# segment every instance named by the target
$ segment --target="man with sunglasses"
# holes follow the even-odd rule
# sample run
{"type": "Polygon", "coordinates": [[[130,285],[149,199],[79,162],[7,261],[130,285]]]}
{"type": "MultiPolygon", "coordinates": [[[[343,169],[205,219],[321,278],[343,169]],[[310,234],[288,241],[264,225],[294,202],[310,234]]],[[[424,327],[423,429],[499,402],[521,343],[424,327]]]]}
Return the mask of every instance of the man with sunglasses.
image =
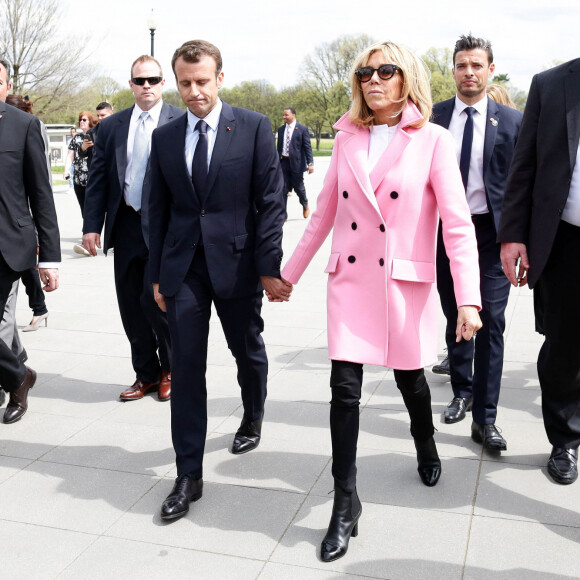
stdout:
{"type": "Polygon", "coordinates": [[[310,213],[303,175],[306,170],[310,174],[314,171],[313,158],[310,137],[307,127],[296,122],[296,112],[293,107],[284,108],[283,117],[285,124],[278,128],[277,150],[280,156],[282,169],[284,177],[285,203],[287,204],[288,194],[294,189],[303,208],[303,217],[307,219],[310,213]]]}
{"type": "Polygon", "coordinates": [[[102,120],[89,174],[85,203],[83,246],[94,256],[101,247],[101,231],[104,225],[103,251],[114,248],[114,273],[119,310],[125,331],[131,346],[132,363],[136,376],[134,384],[120,394],[121,401],[141,400],[149,390],[157,390],[160,402],[170,400],[171,388],[170,362],[171,350],[169,330],[165,314],[159,310],[155,303],[149,278],[148,225],[148,199],[150,191],[149,170],[149,158],[151,135],[154,129],[175,119],[184,113],[181,109],[164,103],[162,99],[163,76],[160,64],[152,57],[143,55],[132,64],[129,84],[135,99],[135,105],[102,120]]]}
{"type": "Polygon", "coordinates": [[[487,97],[486,86],[494,71],[493,55],[490,41],[469,35],[460,37],[455,46],[453,57],[453,75],[457,88],[457,97],[434,105],[433,122],[449,129],[455,139],[457,157],[476,234],[478,246],[482,308],[480,315],[483,326],[472,340],[457,343],[455,335],[457,312],[449,261],[440,227],[437,252],[437,286],[443,311],[447,319],[446,336],[451,382],[454,396],[444,413],[445,423],[454,423],[463,420],[467,411],[472,410],[471,438],[496,453],[507,449],[507,443],[495,424],[501,384],[504,350],[505,309],[508,301],[510,286],[502,271],[499,245],[496,240],[507,176],[522,117],[521,112],[499,104],[487,97]]]}

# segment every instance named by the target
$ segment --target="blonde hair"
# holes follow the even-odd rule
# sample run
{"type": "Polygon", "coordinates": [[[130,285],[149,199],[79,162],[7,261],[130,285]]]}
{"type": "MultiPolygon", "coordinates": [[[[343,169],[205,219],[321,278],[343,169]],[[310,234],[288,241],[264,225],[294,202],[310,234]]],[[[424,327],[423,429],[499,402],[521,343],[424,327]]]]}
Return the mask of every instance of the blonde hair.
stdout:
{"type": "Polygon", "coordinates": [[[374,125],[374,114],[365,101],[360,82],[355,73],[357,69],[366,66],[372,54],[379,51],[383,53],[388,63],[397,65],[400,69],[397,73],[402,75],[402,90],[401,97],[395,102],[400,103],[401,107],[397,115],[401,114],[409,98],[416,105],[423,118],[410,126],[420,128],[428,122],[432,111],[432,102],[430,86],[430,73],[424,62],[409,49],[389,41],[385,41],[371,46],[358,55],[353,64],[351,72],[352,103],[349,114],[350,121],[359,126],[368,127],[374,125]]]}
{"type": "Polygon", "coordinates": [[[502,85],[495,83],[487,85],[486,90],[488,96],[498,103],[512,108],[517,109],[517,108],[506,89],[502,85]]]}

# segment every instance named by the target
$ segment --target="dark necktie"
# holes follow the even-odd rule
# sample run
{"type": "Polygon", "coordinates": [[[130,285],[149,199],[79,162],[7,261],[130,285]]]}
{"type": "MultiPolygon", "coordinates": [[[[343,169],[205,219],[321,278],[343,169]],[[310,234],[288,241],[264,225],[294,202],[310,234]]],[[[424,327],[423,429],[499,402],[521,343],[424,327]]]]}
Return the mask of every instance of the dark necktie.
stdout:
{"type": "Polygon", "coordinates": [[[464,128],[461,151],[460,158],[460,171],[465,189],[467,189],[473,138],[473,114],[476,110],[472,107],[467,107],[465,110],[467,117],[464,128]]]}
{"type": "Polygon", "coordinates": [[[192,162],[192,181],[195,189],[199,196],[201,197],[206,194],[205,189],[207,174],[208,148],[207,123],[200,119],[196,125],[196,129],[199,133],[199,137],[194,154],[192,162]]]}

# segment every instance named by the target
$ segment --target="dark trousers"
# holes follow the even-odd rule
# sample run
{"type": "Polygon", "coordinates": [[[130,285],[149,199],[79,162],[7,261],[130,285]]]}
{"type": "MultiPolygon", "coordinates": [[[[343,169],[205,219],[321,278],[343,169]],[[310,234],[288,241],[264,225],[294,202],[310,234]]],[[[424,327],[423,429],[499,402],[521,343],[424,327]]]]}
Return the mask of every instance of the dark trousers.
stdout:
{"type": "MultiPolygon", "coordinates": [[[[26,371],[26,367],[18,359],[16,355],[12,352],[11,345],[7,345],[4,341],[0,340],[0,385],[5,391],[9,392],[18,388],[24,379],[26,371]]],[[[13,283],[19,278],[21,273],[12,270],[5,261],[0,253],[0,313],[4,313],[6,303],[11,291],[13,283]]]]}
{"type": "Polygon", "coordinates": [[[141,219],[139,214],[122,202],[116,217],[113,234],[114,248],[114,269],[116,290],[119,309],[124,329],[131,346],[132,362],[137,378],[145,383],[159,381],[160,369],[170,371],[171,347],[170,334],[166,315],[159,308],[155,302],[149,272],[148,248],[145,243],[141,227],[141,219]]]}
{"type": "Polygon", "coordinates": [[[548,439],[553,446],[568,448],[578,448],[580,443],[580,306],[578,301],[580,296],[580,273],[576,266],[580,252],[580,228],[561,221],[548,262],[534,289],[535,311],[539,327],[543,329],[545,340],[539,353],[537,365],[539,379],[542,392],[542,407],[544,423],[548,439]]]}
{"type": "Polygon", "coordinates": [[[479,255],[480,287],[483,309],[479,312],[483,325],[476,337],[469,341],[456,342],[457,308],[449,260],[446,254],[440,226],[438,236],[437,259],[437,286],[443,311],[447,321],[445,335],[449,358],[452,388],[455,397],[473,397],[472,419],[479,424],[491,424],[495,423],[500,392],[504,351],[505,309],[509,298],[510,284],[502,270],[500,256],[501,245],[496,243],[496,233],[491,213],[473,217],[479,255]]]}
{"type": "Polygon", "coordinates": [[[283,173],[284,184],[285,201],[287,205],[287,195],[293,188],[297,195],[301,205],[305,208],[308,206],[308,201],[305,188],[303,173],[301,172],[297,173],[291,171],[290,161],[286,158],[282,158],[281,165],[283,173]]]}
{"type": "MultiPolygon", "coordinates": [[[[333,360],[330,381],[332,393],[330,416],[330,423],[333,458],[332,469],[335,485],[350,493],[356,488],[356,456],[359,427],[359,406],[363,375],[363,364],[333,360]]],[[[410,431],[415,440],[424,441],[432,437],[434,433],[430,391],[422,368],[415,370],[394,370],[395,380],[411,419],[410,431]]]]}
{"type": "Polygon", "coordinates": [[[167,298],[167,310],[173,345],[171,413],[172,419],[172,436],[176,457],[177,475],[190,474],[197,478],[202,477],[202,465],[207,427],[207,399],[206,376],[209,326],[212,302],[217,310],[228,346],[236,361],[238,371],[237,378],[240,386],[245,419],[256,420],[263,416],[267,382],[268,364],[264,343],[261,336],[264,326],[261,316],[262,293],[235,299],[221,299],[216,296],[209,276],[203,247],[198,247],[182,286],[175,296],[167,298]]]}
{"type": "Polygon", "coordinates": [[[32,309],[34,316],[40,316],[48,312],[46,305],[44,293],[41,284],[38,269],[34,268],[22,272],[21,279],[25,287],[26,292],[28,296],[29,307],[32,309]]]}
{"type": "Polygon", "coordinates": [[[81,213],[81,215],[84,219],[84,206],[85,198],[86,186],[84,186],[74,183],[74,189],[76,197],[80,207],[81,213]]]}

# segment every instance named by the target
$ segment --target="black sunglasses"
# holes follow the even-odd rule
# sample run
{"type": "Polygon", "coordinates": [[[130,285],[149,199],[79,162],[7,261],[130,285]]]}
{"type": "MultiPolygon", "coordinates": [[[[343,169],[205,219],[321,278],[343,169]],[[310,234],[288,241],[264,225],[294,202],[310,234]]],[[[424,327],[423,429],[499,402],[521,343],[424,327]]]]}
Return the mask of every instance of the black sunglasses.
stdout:
{"type": "Polygon", "coordinates": [[[145,77],[147,78],[140,77],[136,77],[131,79],[133,84],[140,86],[142,86],[147,82],[151,85],[156,85],[160,83],[163,79],[161,76],[155,76],[153,77],[145,77]]]}
{"type": "Polygon", "coordinates": [[[356,70],[355,73],[358,79],[361,83],[365,83],[370,81],[375,71],[377,72],[380,79],[384,80],[388,80],[393,77],[397,70],[402,70],[397,65],[391,64],[385,64],[375,69],[370,67],[362,67],[356,70]]]}

